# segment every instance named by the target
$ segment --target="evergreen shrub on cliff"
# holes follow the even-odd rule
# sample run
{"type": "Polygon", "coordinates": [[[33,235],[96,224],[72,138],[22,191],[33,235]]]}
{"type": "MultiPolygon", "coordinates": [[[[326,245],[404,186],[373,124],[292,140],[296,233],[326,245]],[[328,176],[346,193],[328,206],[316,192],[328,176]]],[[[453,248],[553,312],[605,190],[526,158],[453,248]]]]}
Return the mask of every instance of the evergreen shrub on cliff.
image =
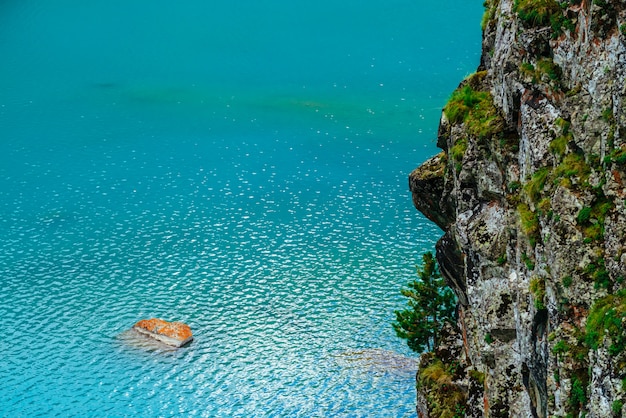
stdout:
{"type": "Polygon", "coordinates": [[[408,308],[400,311],[395,311],[396,319],[392,325],[398,337],[406,339],[408,345],[412,350],[420,353],[426,350],[432,350],[437,344],[441,329],[446,322],[454,322],[456,299],[453,292],[446,284],[440,273],[434,257],[430,251],[423,255],[423,264],[422,269],[418,269],[418,279],[407,284],[406,288],[401,289],[402,295],[408,298],[408,308]]]}

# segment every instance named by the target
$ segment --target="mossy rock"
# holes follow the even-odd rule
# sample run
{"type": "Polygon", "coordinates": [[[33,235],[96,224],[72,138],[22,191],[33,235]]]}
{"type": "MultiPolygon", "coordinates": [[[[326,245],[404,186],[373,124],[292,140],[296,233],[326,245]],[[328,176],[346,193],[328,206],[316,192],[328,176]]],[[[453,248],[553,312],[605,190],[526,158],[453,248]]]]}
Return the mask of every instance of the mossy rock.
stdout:
{"type": "Polygon", "coordinates": [[[456,382],[458,371],[458,365],[445,363],[432,353],[427,353],[422,355],[417,378],[417,384],[418,390],[424,394],[428,404],[430,416],[445,418],[454,418],[458,416],[463,416],[467,406],[467,393],[465,389],[456,382]]]}
{"type": "Polygon", "coordinates": [[[623,353],[626,348],[626,328],[622,325],[626,318],[626,289],[622,289],[614,294],[610,294],[595,301],[591,308],[587,319],[586,328],[586,341],[589,347],[597,350],[607,337],[609,344],[608,350],[610,354],[614,356],[623,353]]]}
{"type": "Polygon", "coordinates": [[[454,91],[444,109],[444,113],[448,121],[453,124],[465,123],[468,134],[476,137],[483,138],[491,137],[497,133],[502,132],[505,126],[504,120],[496,108],[493,102],[493,98],[490,92],[482,89],[483,80],[486,75],[486,72],[479,72],[469,77],[454,91]]]}
{"type": "Polygon", "coordinates": [[[514,4],[514,11],[518,13],[518,15],[523,22],[529,26],[548,26],[551,22],[552,17],[562,12],[558,2],[554,0],[516,0],[514,4]]]}

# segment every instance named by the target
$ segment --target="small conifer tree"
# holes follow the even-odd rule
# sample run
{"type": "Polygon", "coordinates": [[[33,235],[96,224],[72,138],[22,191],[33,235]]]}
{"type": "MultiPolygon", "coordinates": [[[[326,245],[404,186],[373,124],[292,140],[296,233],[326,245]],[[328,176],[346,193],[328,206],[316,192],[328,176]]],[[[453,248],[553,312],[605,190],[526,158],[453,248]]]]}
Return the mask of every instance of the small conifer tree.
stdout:
{"type": "Polygon", "coordinates": [[[456,299],[453,292],[446,284],[439,271],[435,258],[431,252],[423,254],[423,267],[417,269],[418,279],[407,284],[406,288],[401,289],[401,294],[408,298],[408,308],[400,311],[395,311],[396,319],[392,325],[398,337],[406,339],[409,347],[414,351],[420,353],[426,350],[430,351],[437,345],[441,329],[446,322],[454,323],[455,315],[456,299]]]}

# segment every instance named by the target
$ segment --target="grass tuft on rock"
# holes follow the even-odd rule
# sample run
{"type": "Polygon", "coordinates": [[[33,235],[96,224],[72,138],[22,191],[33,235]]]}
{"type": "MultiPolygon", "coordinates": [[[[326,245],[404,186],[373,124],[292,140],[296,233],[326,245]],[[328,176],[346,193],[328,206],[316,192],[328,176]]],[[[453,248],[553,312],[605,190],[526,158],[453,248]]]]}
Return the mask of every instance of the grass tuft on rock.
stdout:
{"type": "Polygon", "coordinates": [[[569,142],[573,139],[573,134],[569,131],[570,123],[560,118],[556,120],[557,127],[558,125],[561,129],[561,134],[549,143],[549,148],[552,153],[560,157],[564,156],[567,150],[567,146],[569,142]]]}
{"type": "Polygon", "coordinates": [[[468,133],[477,137],[482,138],[490,137],[497,133],[502,131],[505,123],[493,103],[493,98],[490,92],[486,91],[477,91],[468,81],[468,83],[454,91],[448,102],[444,108],[444,113],[449,122],[455,124],[465,123],[468,133]]]}
{"type": "Polygon", "coordinates": [[[626,145],[622,145],[621,147],[616,149],[611,153],[611,157],[612,161],[621,166],[626,166],[626,145]]]}
{"type": "Polygon", "coordinates": [[[616,355],[622,353],[626,348],[626,327],[623,326],[623,322],[626,321],[626,289],[622,289],[614,294],[610,294],[597,300],[592,306],[589,312],[586,325],[586,342],[589,347],[597,350],[607,337],[609,344],[608,350],[611,355],[616,355]]]}
{"type": "Polygon", "coordinates": [[[586,242],[600,241],[604,238],[605,222],[606,217],[609,211],[613,209],[615,205],[612,201],[603,196],[595,199],[592,206],[584,206],[578,213],[576,219],[578,224],[582,229],[584,238],[586,242]]]}
{"type": "Polygon", "coordinates": [[[537,310],[547,309],[544,300],[545,300],[546,290],[545,280],[542,278],[536,277],[531,280],[530,285],[530,290],[533,295],[534,303],[537,310]]]}
{"type": "Polygon", "coordinates": [[[466,138],[459,138],[455,143],[450,150],[450,154],[455,163],[455,168],[457,172],[460,172],[462,167],[462,161],[465,154],[468,146],[468,142],[466,138]]]}
{"type": "Polygon", "coordinates": [[[537,202],[540,198],[544,188],[549,175],[551,171],[546,167],[542,167],[535,172],[531,178],[524,187],[525,191],[533,202],[537,202]]]}
{"type": "Polygon", "coordinates": [[[417,384],[426,395],[432,416],[444,418],[455,418],[460,416],[464,416],[467,402],[467,396],[463,388],[454,382],[455,374],[455,366],[445,363],[440,359],[435,357],[434,353],[427,353],[422,355],[420,367],[417,378],[417,384]]]}
{"type": "Polygon", "coordinates": [[[533,247],[539,237],[539,221],[536,213],[531,210],[529,206],[524,203],[520,203],[517,208],[520,217],[522,229],[525,234],[529,239],[533,247]]]}
{"type": "Polygon", "coordinates": [[[550,24],[552,17],[561,12],[561,9],[558,3],[554,0],[516,0],[514,3],[514,10],[523,21],[530,26],[546,26],[550,24]]]}
{"type": "Polygon", "coordinates": [[[560,164],[556,167],[554,172],[555,176],[555,180],[561,180],[561,185],[568,187],[571,187],[573,180],[584,185],[587,181],[591,173],[591,169],[585,161],[584,156],[577,153],[570,153],[565,156],[560,164]]]}

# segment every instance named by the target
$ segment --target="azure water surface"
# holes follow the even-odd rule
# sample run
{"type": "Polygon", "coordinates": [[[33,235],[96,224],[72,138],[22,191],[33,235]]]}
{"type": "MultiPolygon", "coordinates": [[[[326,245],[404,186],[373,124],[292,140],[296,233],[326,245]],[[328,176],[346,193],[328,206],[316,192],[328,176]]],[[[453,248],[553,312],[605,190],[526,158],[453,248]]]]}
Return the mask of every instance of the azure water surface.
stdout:
{"type": "Polygon", "coordinates": [[[389,327],[395,310],[404,304],[397,290],[414,276],[414,266],[440,233],[412,208],[405,178],[412,168],[436,151],[434,141],[440,110],[459,80],[476,68],[480,46],[481,3],[452,0],[426,3],[414,1],[214,2],[115,1],[91,2],[21,0],[0,2],[0,127],[0,314],[3,324],[0,370],[0,416],[359,416],[414,416],[414,357],[389,327]],[[135,321],[150,317],[185,321],[194,329],[195,342],[181,350],[146,350],[129,345],[122,335],[135,321]]]}

